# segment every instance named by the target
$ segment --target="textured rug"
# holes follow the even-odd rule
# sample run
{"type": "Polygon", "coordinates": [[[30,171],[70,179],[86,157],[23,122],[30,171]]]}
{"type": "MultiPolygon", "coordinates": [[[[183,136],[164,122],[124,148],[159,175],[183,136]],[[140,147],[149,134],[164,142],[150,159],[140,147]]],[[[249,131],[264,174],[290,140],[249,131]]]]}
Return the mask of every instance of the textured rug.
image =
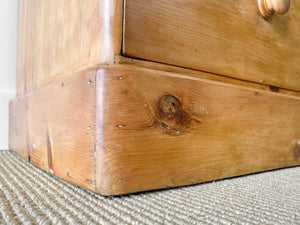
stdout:
{"type": "Polygon", "coordinates": [[[0,224],[300,224],[300,167],[291,168],[245,176],[181,188],[115,197],[106,197],[84,190],[53,177],[28,163],[10,151],[0,151],[0,224]]]}

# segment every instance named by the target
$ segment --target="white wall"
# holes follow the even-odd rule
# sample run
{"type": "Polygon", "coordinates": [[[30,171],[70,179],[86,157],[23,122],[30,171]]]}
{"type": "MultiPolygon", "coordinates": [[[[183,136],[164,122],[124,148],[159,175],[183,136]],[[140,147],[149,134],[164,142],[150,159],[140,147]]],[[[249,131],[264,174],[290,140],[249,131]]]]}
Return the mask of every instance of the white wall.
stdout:
{"type": "Polygon", "coordinates": [[[17,48],[17,31],[18,9],[18,0],[0,0],[0,150],[4,149],[8,149],[8,117],[9,113],[8,108],[9,100],[15,98],[16,88],[16,70],[17,48]]]}

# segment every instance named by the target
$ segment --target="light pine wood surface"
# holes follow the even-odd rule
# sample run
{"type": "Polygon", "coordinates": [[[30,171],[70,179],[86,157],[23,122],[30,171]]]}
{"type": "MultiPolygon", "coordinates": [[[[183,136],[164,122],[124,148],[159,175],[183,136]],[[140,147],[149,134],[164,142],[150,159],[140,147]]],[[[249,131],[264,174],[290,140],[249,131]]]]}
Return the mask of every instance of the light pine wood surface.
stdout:
{"type": "Polygon", "coordinates": [[[97,192],[107,195],[119,194],[191,184],[277,168],[296,165],[300,165],[300,97],[286,95],[258,89],[188,76],[184,74],[165,72],[131,66],[121,66],[98,70],[96,88],[96,162],[97,192]]]}
{"type": "Polygon", "coordinates": [[[284,15],[274,14],[269,20],[265,20],[258,11],[257,0],[232,0],[226,1],[194,0],[176,0],[171,2],[167,0],[125,0],[125,11],[123,52],[126,56],[199,70],[269,85],[300,91],[300,32],[299,25],[300,21],[299,4],[298,0],[291,0],[290,10],[284,15]]]}
{"type": "Polygon", "coordinates": [[[199,71],[175,66],[159,63],[147,61],[146,60],[136,59],[125,57],[121,55],[115,55],[115,65],[129,65],[134,66],[151,69],[160,71],[177,73],[178,74],[183,74],[197,78],[201,78],[214,81],[218,81],[230,84],[233,84],[245,87],[252,88],[280,93],[292,96],[300,97],[300,92],[297,92],[286,89],[276,87],[264,84],[245,81],[238,79],[232,78],[225,76],[216,75],[216,74],[199,71]]]}
{"type": "Polygon", "coordinates": [[[259,12],[257,0],[230,0],[225,2],[202,0],[88,0],[19,0],[19,25],[17,79],[17,98],[10,102],[10,148],[32,164],[64,180],[104,195],[116,195],[193,184],[283,167],[300,165],[300,16],[297,0],[292,0],[288,12],[284,15],[276,8],[281,1],[285,1],[286,12],[288,0],[271,0],[266,3],[274,2],[274,13],[268,18],[263,18],[259,12]]]}
{"type": "Polygon", "coordinates": [[[10,148],[24,158],[42,169],[70,182],[105,195],[113,195],[185,185],[300,164],[300,96],[274,92],[259,86],[241,85],[228,80],[222,81],[204,74],[197,76],[177,71],[170,72],[127,65],[103,66],[75,75],[70,76],[32,91],[12,101],[10,105],[10,148]]]}
{"type": "Polygon", "coordinates": [[[114,54],[120,54],[121,50],[123,0],[71,0],[19,0],[19,7],[18,55],[17,72],[17,95],[20,95],[49,83],[77,73],[99,64],[112,64],[114,61],[114,54]]]}
{"type": "Polygon", "coordinates": [[[10,114],[10,148],[35,165],[42,169],[63,179],[89,189],[94,190],[94,117],[94,87],[95,83],[94,76],[95,70],[86,72],[68,77],[32,91],[11,101],[10,114]]]}

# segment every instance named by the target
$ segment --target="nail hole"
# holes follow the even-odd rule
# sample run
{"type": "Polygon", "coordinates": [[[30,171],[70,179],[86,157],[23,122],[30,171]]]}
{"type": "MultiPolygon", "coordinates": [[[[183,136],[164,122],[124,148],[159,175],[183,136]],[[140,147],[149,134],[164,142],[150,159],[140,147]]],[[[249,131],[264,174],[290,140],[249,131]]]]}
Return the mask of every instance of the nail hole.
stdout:
{"type": "Polygon", "coordinates": [[[118,79],[121,80],[124,78],[121,76],[119,76],[118,79]]]}
{"type": "Polygon", "coordinates": [[[274,86],[270,86],[271,91],[274,92],[279,92],[279,88],[274,86]]]}
{"type": "Polygon", "coordinates": [[[91,130],[91,127],[89,126],[87,126],[87,130],[91,130]]]}
{"type": "Polygon", "coordinates": [[[87,83],[88,85],[92,84],[92,81],[90,80],[89,79],[87,83]]]}
{"type": "Polygon", "coordinates": [[[124,125],[117,125],[118,128],[122,128],[126,126],[124,125]]]}
{"type": "Polygon", "coordinates": [[[86,181],[88,184],[92,184],[92,181],[88,179],[86,179],[86,181]]]}
{"type": "Polygon", "coordinates": [[[255,95],[258,95],[258,92],[254,92],[255,95]]]}

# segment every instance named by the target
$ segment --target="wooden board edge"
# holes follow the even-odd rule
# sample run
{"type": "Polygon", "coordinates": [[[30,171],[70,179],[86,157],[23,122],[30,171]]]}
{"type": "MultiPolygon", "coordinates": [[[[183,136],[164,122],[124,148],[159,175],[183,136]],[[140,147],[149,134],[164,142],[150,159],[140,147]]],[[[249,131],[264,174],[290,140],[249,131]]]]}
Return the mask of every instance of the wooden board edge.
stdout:
{"type": "Polygon", "coordinates": [[[188,76],[196,77],[214,81],[220,81],[225,83],[234,84],[241,86],[262,90],[289,95],[297,97],[300,97],[300,92],[277,87],[264,84],[260,83],[255,83],[250,81],[242,80],[221,75],[207,72],[203,71],[190,69],[161,63],[148,61],[140,59],[132,58],[121,55],[115,55],[115,65],[129,65],[138,67],[151,69],[161,71],[170,72],[174,73],[185,74],[188,76]]]}
{"type": "Polygon", "coordinates": [[[100,46],[101,52],[99,61],[99,65],[114,65],[114,58],[116,54],[121,54],[123,34],[123,19],[124,7],[123,0],[100,0],[100,19],[102,23],[102,28],[99,35],[100,41],[100,46]]]}

